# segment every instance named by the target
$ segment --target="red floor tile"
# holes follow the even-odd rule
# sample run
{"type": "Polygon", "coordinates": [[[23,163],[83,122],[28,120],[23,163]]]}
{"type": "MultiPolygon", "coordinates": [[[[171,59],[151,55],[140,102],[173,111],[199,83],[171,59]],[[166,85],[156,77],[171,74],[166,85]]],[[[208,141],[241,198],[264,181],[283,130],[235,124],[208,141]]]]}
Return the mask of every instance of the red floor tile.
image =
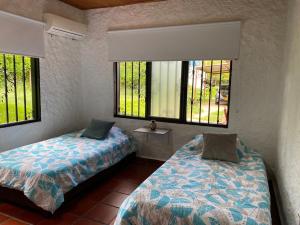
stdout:
{"type": "Polygon", "coordinates": [[[123,202],[128,196],[128,195],[116,192],[112,192],[104,198],[102,202],[109,205],[117,207],[121,207],[120,206],[123,202]]]}
{"type": "Polygon", "coordinates": [[[86,218],[107,224],[108,224],[116,217],[118,210],[118,208],[100,203],[99,204],[89,211],[87,213],[85,216],[86,218]]]}
{"type": "Polygon", "coordinates": [[[70,204],[65,211],[66,212],[72,213],[77,215],[80,216],[84,214],[89,210],[94,207],[97,203],[97,201],[94,201],[89,198],[85,197],[83,197],[78,199],[77,199],[71,202],[70,204]]]}
{"type": "Polygon", "coordinates": [[[111,178],[112,179],[108,179],[99,184],[97,189],[110,191],[114,191],[117,187],[119,183],[119,181],[115,179],[111,178]]]}
{"type": "Polygon", "coordinates": [[[153,165],[152,167],[146,166],[148,165],[143,166],[133,165],[129,165],[126,169],[120,172],[116,175],[116,178],[123,179],[132,179],[137,181],[140,182],[144,181],[150,175],[156,170],[156,167],[153,168],[153,165]]]}
{"type": "MultiPolygon", "coordinates": [[[[85,194],[85,198],[87,198],[93,201],[100,201],[110,193],[111,191],[106,188],[106,186],[100,185],[99,186],[91,190],[87,193],[85,194]]],[[[114,187],[113,189],[115,189],[114,187]]]]}
{"type": "Polygon", "coordinates": [[[1,225],[26,225],[29,223],[23,223],[23,222],[12,219],[8,219],[10,220],[6,220],[5,222],[1,223],[1,225]]]}
{"type": "Polygon", "coordinates": [[[74,225],[103,225],[103,223],[98,222],[83,218],[81,218],[77,220],[74,222],[74,225]]]}
{"type": "Polygon", "coordinates": [[[10,218],[4,215],[0,214],[0,223],[8,219],[10,218]]]}
{"type": "Polygon", "coordinates": [[[129,195],[130,194],[142,183],[138,181],[133,179],[121,179],[120,178],[119,183],[118,187],[115,190],[115,191],[125,194],[129,195]]]}
{"type": "Polygon", "coordinates": [[[153,160],[144,158],[135,158],[134,160],[134,164],[130,164],[133,165],[140,166],[142,167],[146,165],[149,166],[154,166],[158,168],[159,167],[163,164],[164,164],[164,161],[153,160]]]}
{"type": "Polygon", "coordinates": [[[79,217],[75,215],[70,213],[63,213],[59,215],[57,215],[55,216],[50,218],[46,218],[36,224],[40,225],[69,225],[75,222],[78,218],[79,217]]]}
{"type": "Polygon", "coordinates": [[[11,205],[13,204],[4,203],[0,205],[0,212],[1,212],[10,216],[15,217],[19,215],[24,212],[24,209],[21,208],[17,206],[11,205]]]}
{"type": "Polygon", "coordinates": [[[36,224],[44,219],[44,217],[40,214],[39,213],[27,210],[17,216],[15,217],[21,220],[25,221],[31,224],[36,224]]]}
{"type": "Polygon", "coordinates": [[[114,225],[115,221],[115,219],[113,219],[111,223],[110,224],[110,225],[114,225]]]}

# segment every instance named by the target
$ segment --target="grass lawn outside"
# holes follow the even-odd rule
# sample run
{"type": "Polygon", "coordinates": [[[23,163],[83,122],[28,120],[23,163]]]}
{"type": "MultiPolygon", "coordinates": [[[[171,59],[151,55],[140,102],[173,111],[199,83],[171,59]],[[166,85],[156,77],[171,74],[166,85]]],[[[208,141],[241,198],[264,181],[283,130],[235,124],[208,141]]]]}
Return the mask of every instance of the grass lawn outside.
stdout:
{"type": "Polygon", "coordinates": [[[18,55],[6,54],[0,54],[0,124],[12,123],[20,121],[29,120],[33,119],[33,107],[32,84],[32,60],[30,57],[18,55]],[[25,107],[25,95],[26,97],[26,110],[25,107]],[[24,91],[24,81],[25,83],[25,94],[24,91]],[[7,98],[5,92],[7,90],[7,98]],[[7,116],[7,111],[8,113],[8,119],[7,116]]]}
{"type": "MultiPolygon", "coordinates": [[[[126,116],[138,116],[138,95],[134,93],[133,101],[133,105],[132,107],[131,89],[127,89],[126,106],[126,116]]],[[[187,122],[191,122],[199,123],[200,105],[200,99],[196,99],[198,100],[194,100],[192,117],[192,121],[191,120],[191,103],[192,102],[188,101],[187,106],[187,122]]],[[[218,104],[215,104],[215,95],[212,94],[210,104],[210,123],[217,124],[218,118],[218,104]]],[[[208,123],[209,96],[202,99],[201,108],[201,114],[200,123],[208,123]]],[[[219,110],[219,124],[226,124],[226,119],[224,109],[227,108],[227,105],[221,105],[220,103],[219,110]]],[[[123,91],[120,96],[120,115],[125,115],[125,94],[123,91]]],[[[140,117],[145,117],[145,98],[140,98],[140,117]]]]}
{"type": "MultiPolygon", "coordinates": [[[[24,121],[25,119],[25,112],[24,97],[23,88],[21,84],[17,84],[17,93],[18,117],[18,121],[24,121]]],[[[16,114],[15,97],[14,92],[10,92],[8,95],[8,107],[9,123],[17,122],[16,114]]],[[[4,88],[0,88],[0,124],[5,124],[7,123],[6,112],[6,101],[4,93],[4,88]]],[[[26,108],[27,120],[33,119],[32,116],[33,115],[32,110],[32,98],[31,87],[27,87],[29,88],[26,88],[26,108]]]]}

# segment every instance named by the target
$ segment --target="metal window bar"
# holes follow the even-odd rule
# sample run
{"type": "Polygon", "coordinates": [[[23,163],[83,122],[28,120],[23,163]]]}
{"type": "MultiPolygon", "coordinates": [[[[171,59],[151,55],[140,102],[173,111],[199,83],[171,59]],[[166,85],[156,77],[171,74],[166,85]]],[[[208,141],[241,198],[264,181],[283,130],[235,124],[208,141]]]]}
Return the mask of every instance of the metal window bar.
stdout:
{"type": "Polygon", "coordinates": [[[13,56],[13,74],[14,72],[13,76],[14,74],[13,81],[14,88],[15,104],[15,114],[16,114],[15,118],[17,122],[19,121],[18,116],[18,104],[17,97],[18,99],[17,94],[17,84],[16,75],[17,77],[16,72],[16,59],[14,54],[13,56]]]}
{"type": "Polygon", "coordinates": [[[133,74],[134,65],[133,67],[134,63],[135,62],[131,62],[132,66],[131,67],[131,116],[133,116],[133,99],[134,93],[133,91],[134,87],[133,83],[134,79],[133,80],[134,72],[133,74]]]}
{"type": "Polygon", "coordinates": [[[202,97],[203,81],[203,75],[204,65],[203,67],[204,61],[201,61],[201,77],[200,92],[199,107],[199,123],[201,122],[201,118],[202,104],[202,97]]]}
{"type": "Polygon", "coordinates": [[[152,62],[146,62],[146,85],[145,97],[146,102],[145,107],[145,118],[149,118],[151,113],[151,82],[152,66],[152,62]]]}
{"type": "Polygon", "coordinates": [[[40,95],[40,68],[39,59],[37,58],[34,59],[35,65],[34,75],[35,81],[35,99],[34,97],[35,103],[35,116],[37,117],[33,118],[37,121],[41,120],[41,112],[40,95]]]}
{"type": "Polygon", "coordinates": [[[186,119],[187,113],[187,105],[188,99],[187,100],[188,92],[189,71],[189,61],[182,61],[181,72],[181,79],[180,102],[179,107],[180,105],[180,115],[179,120],[184,122],[187,121],[187,117],[186,119]]]}
{"type": "Polygon", "coordinates": [[[115,100],[114,98],[115,102],[115,107],[114,112],[115,114],[119,114],[120,112],[120,108],[119,95],[120,97],[119,93],[120,87],[119,79],[120,75],[119,68],[120,67],[119,63],[114,63],[114,67],[113,68],[115,76],[114,77],[114,86],[115,100]]]}
{"type": "Polygon", "coordinates": [[[25,59],[23,55],[22,57],[22,70],[23,84],[24,100],[24,120],[27,120],[27,110],[26,95],[26,81],[25,66],[25,59]]]}
{"type": "Polygon", "coordinates": [[[117,106],[116,111],[116,113],[119,114],[121,113],[120,98],[121,100],[121,76],[120,72],[121,68],[120,70],[121,65],[118,63],[117,62],[115,68],[117,76],[116,77],[117,81],[116,79],[116,108],[117,106]]]}
{"type": "Polygon", "coordinates": [[[6,120],[8,124],[9,122],[9,111],[8,106],[9,108],[8,103],[8,92],[7,77],[7,73],[6,60],[6,56],[7,55],[3,54],[3,58],[4,74],[4,78],[5,88],[5,92],[6,108],[6,120]]]}
{"type": "Polygon", "coordinates": [[[33,58],[30,59],[31,67],[31,73],[32,87],[31,92],[32,90],[32,114],[31,119],[34,120],[38,118],[39,116],[39,111],[37,107],[38,91],[37,82],[38,82],[37,78],[37,74],[36,72],[38,69],[39,62],[33,58]]]}
{"type": "Polygon", "coordinates": [[[212,82],[213,66],[213,60],[211,60],[210,75],[209,90],[209,99],[208,114],[208,125],[210,122],[210,114],[211,98],[211,88],[212,82]]]}
{"type": "Polygon", "coordinates": [[[218,107],[217,120],[217,124],[219,124],[219,116],[220,112],[219,114],[220,106],[220,99],[221,99],[220,95],[222,80],[222,67],[223,61],[221,60],[220,64],[220,68],[219,83],[218,98],[218,107]]]}
{"type": "Polygon", "coordinates": [[[125,74],[124,73],[125,77],[125,85],[124,83],[125,89],[124,88],[125,91],[125,115],[127,115],[127,103],[126,105],[127,101],[126,103],[127,95],[127,63],[125,62],[124,66],[125,70],[124,68],[125,74]]]}
{"type": "Polygon", "coordinates": [[[231,82],[232,76],[231,78],[232,72],[232,59],[230,62],[229,77],[229,81],[228,94],[228,98],[227,109],[225,117],[226,119],[226,126],[228,126],[229,120],[229,113],[231,94],[231,82]]]}
{"type": "Polygon", "coordinates": [[[140,79],[141,73],[140,68],[141,70],[140,65],[141,62],[139,60],[138,65],[138,118],[140,115],[140,79]]]}

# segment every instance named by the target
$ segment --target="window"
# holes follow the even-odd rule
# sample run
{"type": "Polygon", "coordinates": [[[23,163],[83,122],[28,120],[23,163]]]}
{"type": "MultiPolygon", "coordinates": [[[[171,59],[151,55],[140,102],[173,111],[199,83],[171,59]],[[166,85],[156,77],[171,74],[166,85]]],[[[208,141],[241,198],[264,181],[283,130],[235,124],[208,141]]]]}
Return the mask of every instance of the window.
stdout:
{"type": "Polygon", "coordinates": [[[40,120],[40,112],[39,89],[39,59],[25,56],[9,54],[0,54],[0,127],[4,127],[36,121],[40,120]]]}
{"type": "Polygon", "coordinates": [[[230,90],[231,70],[232,64],[231,60],[197,60],[193,61],[159,61],[147,62],[143,61],[129,62],[121,62],[115,63],[115,85],[116,99],[115,116],[122,117],[142,119],[153,119],[159,121],[193,124],[205,125],[221,127],[228,127],[228,121],[230,98],[230,90]]]}
{"type": "Polygon", "coordinates": [[[181,80],[181,72],[182,62],[178,61],[172,62],[152,62],[151,75],[151,116],[153,117],[170,118],[179,119],[180,115],[180,102],[181,80]]]}
{"type": "Polygon", "coordinates": [[[146,103],[146,62],[122,62],[118,63],[117,72],[117,77],[116,88],[118,97],[117,100],[117,107],[118,115],[125,116],[146,118],[146,107],[145,109],[146,103]]]}
{"type": "Polygon", "coordinates": [[[228,60],[206,60],[202,61],[190,61],[189,64],[188,83],[187,102],[187,111],[186,120],[193,123],[212,124],[216,124],[227,125],[228,115],[229,98],[231,70],[231,62],[228,60]]]}

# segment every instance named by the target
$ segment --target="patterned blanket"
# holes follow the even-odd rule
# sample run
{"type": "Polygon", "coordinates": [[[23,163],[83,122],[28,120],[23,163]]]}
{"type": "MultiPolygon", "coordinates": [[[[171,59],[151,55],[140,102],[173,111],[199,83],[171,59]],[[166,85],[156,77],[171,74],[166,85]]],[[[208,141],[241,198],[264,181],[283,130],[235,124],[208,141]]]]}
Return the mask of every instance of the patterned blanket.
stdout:
{"type": "Polygon", "coordinates": [[[151,225],[186,225],[190,224],[199,225],[226,225],[230,224],[249,225],[267,225],[271,224],[270,208],[270,199],[265,167],[260,155],[243,144],[239,141],[238,148],[238,152],[241,162],[237,164],[219,161],[207,160],[201,159],[201,146],[203,139],[201,134],[180,149],[160,168],[156,171],[146,180],[125,200],[121,206],[114,225],[130,225],[134,224],[151,225]]]}
{"type": "Polygon", "coordinates": [[[135,150],[133,143],[131,138],[124,134],[120,128],[114,127],[110,131],[107,138],[102,141],[80,137],[82,131],[68,134],[37,143],[7,151],[0,154],[0,185],[6,187],[22,191],[31,201],[45,210],[53,213],[64,202],[64,194],[79,184],[101,171],[115,164],[135,150]]]}

